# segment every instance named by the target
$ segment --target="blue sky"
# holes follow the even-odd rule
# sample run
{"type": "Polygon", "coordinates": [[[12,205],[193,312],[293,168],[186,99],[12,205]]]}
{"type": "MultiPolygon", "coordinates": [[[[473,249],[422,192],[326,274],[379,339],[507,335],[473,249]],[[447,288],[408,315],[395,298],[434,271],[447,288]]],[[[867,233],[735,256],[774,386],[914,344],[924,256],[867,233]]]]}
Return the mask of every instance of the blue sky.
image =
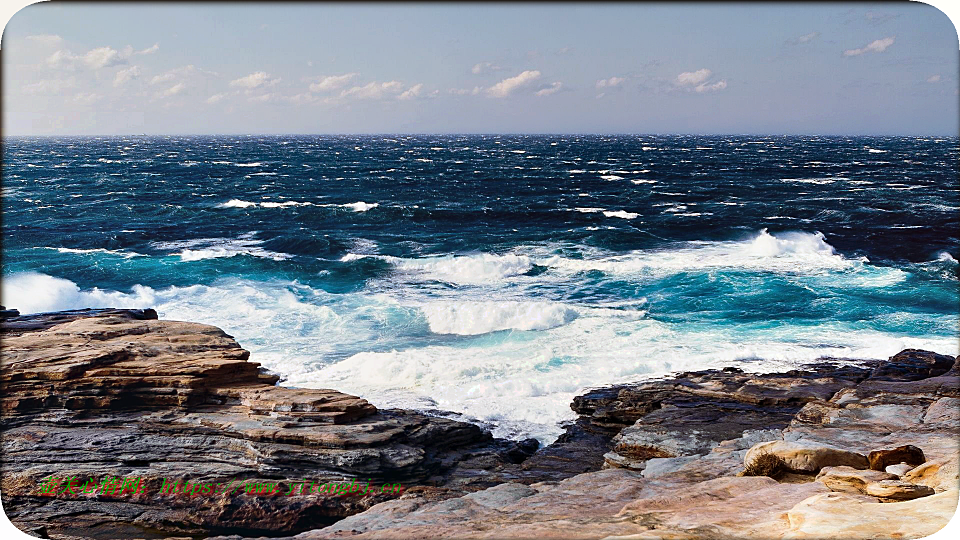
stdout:
{"type": "Polygon", "coordinates": [[[230,4],[36,4],[18,12],[8,24],[2,37],[4,134],[355,133],[781,133],[955,135],[958,129],[958,40],[953,23],[937,9],[921,4],[606,4],[466,5],[230,4]]]}

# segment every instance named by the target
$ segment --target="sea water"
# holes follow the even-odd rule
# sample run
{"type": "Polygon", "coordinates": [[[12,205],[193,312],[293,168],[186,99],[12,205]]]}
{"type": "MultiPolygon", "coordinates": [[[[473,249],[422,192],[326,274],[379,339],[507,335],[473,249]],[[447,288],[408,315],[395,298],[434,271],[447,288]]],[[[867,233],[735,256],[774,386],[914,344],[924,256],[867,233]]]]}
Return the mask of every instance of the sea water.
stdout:
{"type": "Polygon", "coordinates": [[[3,304],[27,313],[86,307],[155,307],[162,318],[203,322],[222,327],[287,386],[332,388],[362,396],[377,406],[449,412],[490,427],[501,437],[554,439],[572,416],[570,399],[587,388],[654,377],[676,371],[735,365],[754,372],[783,369],[822,357],[880,359],[912,346],[957,355],[960,205],[957,138],[692,136],[382,136],[224,136],[5,138],[3,148],[3,304]]]}

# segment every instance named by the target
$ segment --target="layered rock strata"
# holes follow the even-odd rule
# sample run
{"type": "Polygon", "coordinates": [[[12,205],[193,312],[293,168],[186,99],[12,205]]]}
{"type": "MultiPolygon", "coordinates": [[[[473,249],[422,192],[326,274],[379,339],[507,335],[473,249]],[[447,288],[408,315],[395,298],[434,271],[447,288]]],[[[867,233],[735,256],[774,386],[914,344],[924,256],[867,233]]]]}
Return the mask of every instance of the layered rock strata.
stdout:
{"type": "Polygon", "coordinates": [[[485,482],[488,470],[522,461],[537,448],[495,439],[475,425],[402,410],[379,410],[363,399],[326,389],[295,389],[276,386],[277,376],[265,373],[233,339],[215,326],[159,320],[152,310],[83,310],[6,318],[2,323],[2,362],[0,366],[3,459],[0,477],[5,512],[20,527],[43,535],[140,537],[153,535],[262,534],[291,533],[324,526],[394,495],[342,496],[315,494],[283,496],[304,480],[320,482],[348,478],[375,484],[396,482],[404,487],[456,485],[463,492],[473,481],[485,482]],[[279,495],[252,496],[242,492],[195,495],[161,495],[165,481],[199,484],[274,484],[279,495]],[[67,485],[112,477],[142,479],[143,491],[111,496],[103,489],[79,495],[67,485]],[[61,479],[62,486],[43,495],[42,487],[49,478],[61,479]]]}

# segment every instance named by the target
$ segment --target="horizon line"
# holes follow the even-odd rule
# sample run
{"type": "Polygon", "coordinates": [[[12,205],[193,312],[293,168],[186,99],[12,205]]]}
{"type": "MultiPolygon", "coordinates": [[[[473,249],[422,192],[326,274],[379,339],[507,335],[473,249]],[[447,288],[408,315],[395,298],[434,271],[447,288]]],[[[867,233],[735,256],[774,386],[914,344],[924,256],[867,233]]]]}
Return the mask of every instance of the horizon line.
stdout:
{"type": "Polygon", "coordinates": [[[932,137],[943,138],[959,138],[960,133],[946,134],[928,133],[924,134],[816,133],[762,133],[758,132],[700,133],[668,132],[657,133],[647,132],[498,132],[358,132],[354,133],[344,132],[314,133],[307,132],[267,133],[245,132],[225,132],[221,133],[153,133],[81,134],[2,134],[2,138],[106,137],[172,137],[231,136],[274,136],[278,137],[293,136],[363,137],[382,136],[615,136],[660,137],[664,136],[689,137],[824,137],[885,137],[908,138],[932,137]]]}

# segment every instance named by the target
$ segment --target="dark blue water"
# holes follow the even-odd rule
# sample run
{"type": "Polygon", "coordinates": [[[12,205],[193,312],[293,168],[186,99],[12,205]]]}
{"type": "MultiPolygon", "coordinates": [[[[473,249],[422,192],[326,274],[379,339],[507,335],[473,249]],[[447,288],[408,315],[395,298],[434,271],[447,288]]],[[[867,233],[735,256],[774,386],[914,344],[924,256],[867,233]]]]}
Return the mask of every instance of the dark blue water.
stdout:
{"type": "Polygon", "coordinates": [[[556,422],[570,416],[569,399],[584,387],[637,379],[678,369],[737,364],[763,371],[825,356],[877,359],[911,346],[958,354],[960,203],[957,139],[914,138],[605,136],[224,136],[220,137],[9,138],[3,140],[3,304],[28,312],[99,306],[156,307],[163,317],[216,323],[292,385],[329,386],[363,395],[376,404],[449,409],[495,424],[500,434],[550,437],[557,433],[556,422]]]}

